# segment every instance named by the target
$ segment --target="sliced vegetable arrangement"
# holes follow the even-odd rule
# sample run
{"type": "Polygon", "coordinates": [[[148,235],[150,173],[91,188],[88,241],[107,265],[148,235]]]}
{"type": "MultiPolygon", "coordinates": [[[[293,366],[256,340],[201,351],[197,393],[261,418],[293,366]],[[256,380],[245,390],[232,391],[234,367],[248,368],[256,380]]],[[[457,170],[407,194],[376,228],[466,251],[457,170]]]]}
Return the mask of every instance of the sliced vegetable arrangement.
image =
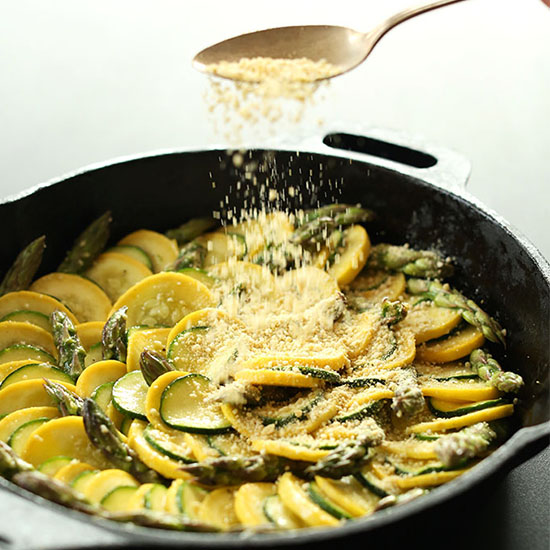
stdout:
{"type": "Polygon", "coordinates": [[[46,238],[36,239],[19,254],[0,286],[0,473],[21,487],[75,509],[118,521],[130,521],[150,527],[202,531],[289,529],[337,525],[416,498],[468,471],[506,439],[522,381],[518,374],[504,371],[494,356],[505,343],[505,331],[479,305],[442,280],[453,273],[452,262],[435,251],[380,243],[372,246],[365,226],[374,214],[358,206],[337,204],[297,213],[274,212],[218,229],[212,219],[194,219],[164,234],[141,228],[109,246],[111,214],[105,213],[82,232],[56,272],[36,278],[46,238]]]}

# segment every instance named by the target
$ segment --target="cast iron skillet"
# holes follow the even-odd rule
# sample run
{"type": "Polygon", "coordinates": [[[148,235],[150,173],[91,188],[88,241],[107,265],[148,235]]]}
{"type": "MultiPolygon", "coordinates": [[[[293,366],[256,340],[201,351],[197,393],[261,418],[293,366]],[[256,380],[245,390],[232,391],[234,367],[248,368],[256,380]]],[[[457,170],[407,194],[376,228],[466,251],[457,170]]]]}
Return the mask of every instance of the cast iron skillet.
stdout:
{"type": "MultiPolygon", "coordinates": [[[[318,548],[324,541],[362,547],[378,533],[395,533],[405,525],[430,525],[429,515],[452,499],[473,498],[475,490],[533,455],[547,444],[550,432],[548,387],[550,363],[550,267],[537,250],[503,220],[464,191],[470,164],[457,154],[395,135],[387,142],[387,132],[372,131],[369,138],[347,134],[330,133],[323,141],[302,145],[300,154],[286,150],[250,152],[254,159],[263,159],[268,169],[260,173],[260,181],[268,177],[281,194],[291,185],[302,190],[303,206],[332,201],[359,202],[375,210],[379,219],[367,227],[373,241],[409,242],[418,247],[430,247],[436,242],[445,253],[456,258],[457,272],[452,282],[469,295],[483,300],[483,304],[508,330],[508,346],[505,353],[493,345],[494,354],[519,370],[526,382],[518,410],[518,431],[507,443],[467,474],[413,502],[334,529],[314,529],[276,534],[250,535],[217,535],[167,532],[105,522],[68,510],[23,491],[0,478],[0,547],[23,549],[112,548],[222,548],[294,546],[318,548]],[[318,190],[312,192],[307,180],[318,182],[318,190]]],[[[171,151],[94,166],[36,188],[0,203],[0,265],[4,270],[23,246],[38,235],[47,234],[47,248],[41,272],[54,271],[72,240],[87,223],[109,208],[113,213],[113,240],[141,226],[163,231],[191,217],[210,214],[230,192],[232,206],[259,199],[261,185],[254,186],[253,198],[236,184],[242,173],[235,169],[223,150],[199,151],[171,151]]]]}

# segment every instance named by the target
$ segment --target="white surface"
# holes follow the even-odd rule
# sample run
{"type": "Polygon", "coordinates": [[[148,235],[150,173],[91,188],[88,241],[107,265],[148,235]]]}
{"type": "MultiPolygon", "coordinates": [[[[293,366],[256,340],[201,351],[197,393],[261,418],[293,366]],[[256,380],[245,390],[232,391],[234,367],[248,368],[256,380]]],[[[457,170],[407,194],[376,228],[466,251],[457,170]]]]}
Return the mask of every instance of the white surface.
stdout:
{"type": "MultiPolygon", "coordinates": [[[[200,147],[222,139],[214,132],[204,104],[205,78],[190,67],[192,54],[212,43],[241,32],[282,25],[331,23],[367,30],[385,16],[409,4],[407,0],[276,1],[96,0],[92,1],[56,0],[3,0],[0,22],[0,195],[6,195],[87,164],[122,155],[168,147],[200,147]]],[[[404,23],[384,37],[363,66],[333,82],[320,109],[327,126],[345,128],[351,123],[401,129],[462,152],[473,164],[470,191],[522,230],[550,258],[550,242],[545,223],[549,215],[550,133],[550,10],[539,0],[467,0],[404,23]]],[[[309,129],[297,128],[296,133],[303,136],[309,129]]]]}

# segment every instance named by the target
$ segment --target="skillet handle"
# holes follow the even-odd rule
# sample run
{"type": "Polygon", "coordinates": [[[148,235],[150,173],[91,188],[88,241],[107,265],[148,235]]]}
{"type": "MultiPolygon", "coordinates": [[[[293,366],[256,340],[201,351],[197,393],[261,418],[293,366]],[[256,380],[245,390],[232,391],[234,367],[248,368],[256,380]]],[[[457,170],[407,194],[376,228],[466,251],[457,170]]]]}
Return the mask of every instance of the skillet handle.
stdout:
{"type": "Polygon", "coordinates": [[[299,144],[306,150],[318,153],[334,155],[364,161],[398,171],[460,195],[464,193],[471,169],[470,162],[462,155],[452,150],[426,142],[421,138],[403,132],[378,128],[359,128],[343,132],[336,130],[327,132],[320,143],[318,137],[303,141],[299,144]]]}

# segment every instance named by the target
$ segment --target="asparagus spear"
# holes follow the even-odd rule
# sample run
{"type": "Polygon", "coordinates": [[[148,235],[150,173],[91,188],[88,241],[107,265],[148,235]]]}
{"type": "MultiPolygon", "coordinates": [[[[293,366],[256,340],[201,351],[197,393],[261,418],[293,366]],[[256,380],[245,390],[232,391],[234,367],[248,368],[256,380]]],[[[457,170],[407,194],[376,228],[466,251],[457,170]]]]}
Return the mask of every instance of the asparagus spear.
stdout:
{"type": "Polygon", "coordinates": [[[146,349],[141,353],[139,362],[141,371],[146,383],[150,386],[158,377],[167,372],[175,370],[169,360],[164,357],[159,353],[155,351],[146,349]]]}
{"type": "Polygon", "coordinates": [[[440,437],[435,443],[434,448],[438,457],[445,466],[450,467],[455,467],[460,465],[464,461],[478,456],[487,450],[492,441],[496,438],[496,434],[487,422],[479,422],[458,432],[440,437]]]}
{"type": "Polygon", "coordinates": [[[357,440],[350,444],[344,444],[340,445],[325,457],[305,469],[305,475],[313,477],[317,475],[334,479],[338,479],[345,476],[355,473],[363,467],[369,459],[368,455],[370,447],[377,446],[381,443],[384,438],[384,431],[373,421],[369,430],[365,431],[357,440]]]}
{"type": "Polygon", "coordinates": [[[488,382],[500,391],[508,393],[516,393],[520,390],[524,383],[522,377],[518,374],[507,371],[503,371],[499,363],[487,352],[482,349],[476,349],[471,352],[470,357],[470,366],[475,373],[482,379],[488,382]]]}
{"type": "Polygon", "coordinates": [[[176,240],[179,246],[191,241],[217,225],[217,222],[211,218],[205,217],[203,218],[194,218],[188,221],[176,228],[169,230],[165,233],[168,238],[176,240]]]}
{"type": "Polygon", "coordinates": [[[80,416],[82,411],[83,399],[73,392],[68,389],[63,385],[59,383],[46,379],[44,379],[44,387],[46,391],[53,399],[62,416],[80,416]]]}
{"type": "Polygon", "coordinates": [[[183,246],[180,250],[179,256],[170,267],[170,270],[175,271],[185,268],[191,267],[198,268],[202,268],[206,254],[206,249],[200,244],[194,241],[191,241],[183,246]]]}
{"type": "Polygon", "coordinates": [[[309,216],[306,215],[305,222],[300,224],[291,236],[290,241],[295,244],[310,244],[325,241],[332,232],[339,227],[369,221],[373,219],[373,213],[369,210],[353,206],[345,205],[332,205],[315,211],[309,216]]]}
{"type": "Polygon", "coordinates": [[[382,301],[381,308],[380,317],[383,323],[389,326],[391,326],[399,322],[406,317],[408,311],[406,306],[403,302],[397,301],[391,301],[386,298],[382,301]]]}
{"type": "Polygon", "coordinates": [[[424,397],[417,381],[416,372],[412,369],[402,369],[396,377],[396,380],[390,383],[390,388],[394,391],[394,396],[392,400],[392,407],[397,417],[408,416],[412,416],[422,410],[425,402],[424,397]]]}
{"type": "Polygon", "coordinates": [[[112,220],[111,212],[107,211],[101,216],[92,222],[77,238],[73,246],[68,252],[65,258],[56,271],[68,273],[81,273],[87,270],[105,246],[110,236],[110,224],[112,220]]]}
{"type": "Polygon", "coordinates": [[[115,359],[124,362],[126,361],[127,345],[127,335],[126,330],[127,314],[128,306],[123,306],[112,314],[105,324],[102,333],[102,355],[103,359],[115,359]]]}
{"type": "Polygon", "coordinates": [[[382,243],[371,248],[367,264],[369,268],[379,269],[389,271],[398,271],[410,276],[424,278],[444,278],[452,275],[453,271],[453,267],[449,259],[445,259],[438,253],[434,251],[424,250],[416,250],[403,246],[399,246],[382,243]]]}
{"type": "Polygon", "coordinates": [[[85,430],[92,444],[98,448],[103,453],[106,458],[118,468],[127,472],[143,483],[158,483],[160,479],[157,473],[144,464],[138,457],[134,451],[121,439],[119,434],[114,425],[93,399],[87,398],[83,401],[81,413],[83,417],[85,430]]]}
{"type": "Polygon", "coordinates": [[[34,240],[29,244],[20,252],[0,283],[0,295],[15,291],[27,289],[35,275],[42,260],[43,253],[45,246],[45,236],[41,236],[34,240]]]}
{"type": "Polygon", "coordinates": [[[81,343],[75,328],[67,314],[58,310],[54,310],[50,316],[50,322],[52,329],[54,341],[59,355],[59,366],[70,376],[76,380],[85,368],[85,360],[86,352],[81,343]]]}
{"type": "MultiPolygon", "coordinates": [[[[368,221],[374,218],[374,213],[367,209],[360,208],[354,205],[344,204],[338,204],[334,203],[334,204],[327,205],[314,209],[307,210],[302,218],[298,218],[298,225],[302,225],[315,219],[322,217],[328,217],[333,218],[340,215],[345,215],[351,212],[355,212],[362,211],[365,216],[368,216],[369,220],[363,220],[368,221]]],[[[357,223],[356,221],[351,223],[357,223]]]]}
{"type": "Polygon", "coordinates": [[[505,333],[497,321],[491,317],[485,312],[474,302],[466,298],[463,294],[458,291],[440,283],[441,282],[415,278],[407,280],[407,287],[409,292],[414,295],[421,295],[426,298],[433,301],[437,306],[442,307],[459,310],[464,320],[468,323],[480,329],[488,340],[505,345],[505,333]]]}

